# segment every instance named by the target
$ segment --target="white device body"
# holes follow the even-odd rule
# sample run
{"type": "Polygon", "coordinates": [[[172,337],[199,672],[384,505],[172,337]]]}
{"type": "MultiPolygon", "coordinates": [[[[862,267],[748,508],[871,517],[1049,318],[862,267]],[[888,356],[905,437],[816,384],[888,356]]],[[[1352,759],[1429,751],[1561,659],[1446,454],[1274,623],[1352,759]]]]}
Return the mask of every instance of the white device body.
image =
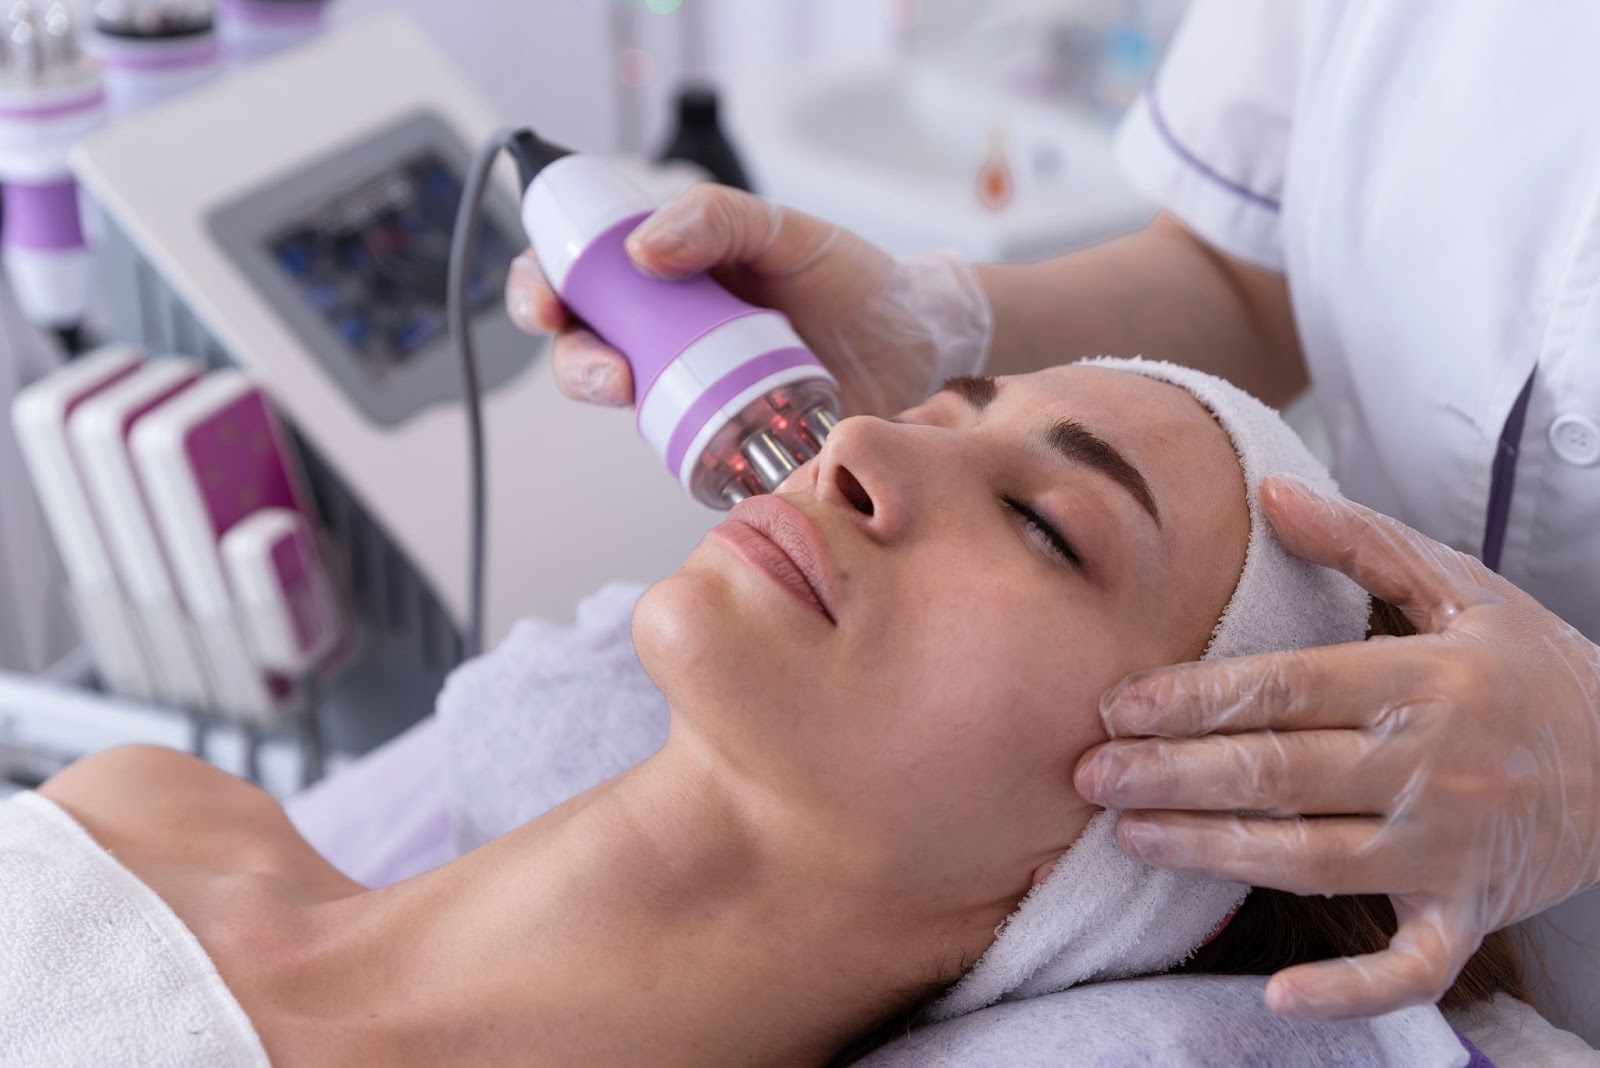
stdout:
{"type": "Polygon", "coordinates": [[[294,678],[312,671],[337,651],[346,634],[344,614],[332,579],[325,566],[314,529],[303,514],[285,508],[263,509],[229,530],[219,546],[234,602],[259,665],[294,678]]]}
{"type": "Polygon", "coordinates": [[[208,708],[213,700],[206,667],[163,544],[152,517],[129,448],[129,437],[139,418],[197,381],[203,371],[196,361],[172,357],[152,359],[145,366],[82,404],[69,421],[69,437],[129,602],[144,633],[159,697],[182,708],[208,708]]]}
{"type": "MultiPolygon", "coordinates": [[[[114,223],[137,240],[143,253],[318,453],[440,599],[459,627],[467,619],[468,455],[461,405],[436,404],[395,425],[377,425],[347,396],[277,308],[217,241],[207,222],[217,209],[310,167],[347,145],[423,111],[442,117],[468,146],[480,145],[501,124],[495,113],[408,18],[388,14],[335,29],[272,61],[234,72],[206,91],[189,95],[102,131],[81,145],[74,157],[79,180],[114,223]],[[206,144],[177,168],[150,144],[206,144]]],[[[681,563],[717,517],[688,498],[632,434],[630,414],[576,404],[560,395],[545,360],[539,359],[486,397],[484,408],[488,506],[485,641],[492,644],[524,615],[568,618],[579,600],[609,581],[658,579],[681,563]]]]}
{"type": "Polygon", "coordinates": [[[255,658],[235,608],[220,555],[219,538],[207,506],[207,471],[197,470],[190,453],[190,438],[256,388],[242,373],[216,372],[140,420],[133,431],[129,446],[139,475],[213,677],[217,708],[229,717],[267,724],[278,721],[288,708],[255,658]]]}
{"type": "Polygon", "coordinates": [[[6,276],[13,288],[17,302],[31,322],[47,327],[68,326],[80,321],[87,307],[93,282],[93,257],[87,249],[69,250],[44,250],[8,248],[2,258],[6,276]]]}
{"type": "Polygon", "coordinates": [[[185,35],[177,38],[137,38],[96,32],[90,39],[90,46],[102,64],[110,109],[118,117],[129,115],[201,87],[214,79],[221,70],[221,52],[215,33],[185,35]]]}
{"type": "Polygon", "coordinates": [[[14,401],[11,414],[18,442],[68,577],[69,592],[82,632],[108,689],[140,700],[155,696],[154,679],[139,628],[123,590],[69,440],[68,421],[78,406],[138,370],[144,356],[136,349],[115,346],[90,355],[23,390],[14,401]]]}

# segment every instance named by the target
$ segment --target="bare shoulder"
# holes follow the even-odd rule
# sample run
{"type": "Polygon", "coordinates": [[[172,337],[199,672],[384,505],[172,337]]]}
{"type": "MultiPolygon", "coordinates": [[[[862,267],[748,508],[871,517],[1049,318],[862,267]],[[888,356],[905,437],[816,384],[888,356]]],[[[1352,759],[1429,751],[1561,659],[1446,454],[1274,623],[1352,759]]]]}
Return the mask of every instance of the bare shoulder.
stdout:
{"type": "Polygon", "coordinates": [[[130,745],[105,750],[74,762],[45,783],[38,791],[76,816],[115,816],[132,820],[189,821],[186,817],[225,818],[260,818],[279,806],[262,789],[228,774],[191,755],[158,746],[130,745]]]}
{"type": "Polygon", "coordinates": [[[281,806],[270,794],[189,754],[154,746],[136,745],[110,749],[79,760],[48,780],[38,791],[68,812],[102,845],[137,870],[148,865],[215,871],[254,871],[285,874],[321,874],[331,870],[292,826],[281,806]]]}

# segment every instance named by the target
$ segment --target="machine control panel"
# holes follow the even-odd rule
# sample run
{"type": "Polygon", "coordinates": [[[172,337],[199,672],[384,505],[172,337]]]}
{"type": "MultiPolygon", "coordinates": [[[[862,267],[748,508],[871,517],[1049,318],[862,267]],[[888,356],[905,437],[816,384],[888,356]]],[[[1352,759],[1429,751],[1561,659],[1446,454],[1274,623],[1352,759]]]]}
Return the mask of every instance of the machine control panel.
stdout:
{"type": "MultiPolygon", "coordinates": [[[[451,237],[468,161],[468,149],[440,118],[421,112],[217,210],[209,219],[213,234],[366,415],[384,426],[402,422],[429,405],[454,401],[460,397],[460,370],[446,328],[446,285],[451,237]]],[[[515,332],[501,305],[510,262],[521,246],[515,208],[507,196],[492,196],[480,230],[469,286],[485,390],[509,382],[531,359],[535,348],[515,332]]]]}

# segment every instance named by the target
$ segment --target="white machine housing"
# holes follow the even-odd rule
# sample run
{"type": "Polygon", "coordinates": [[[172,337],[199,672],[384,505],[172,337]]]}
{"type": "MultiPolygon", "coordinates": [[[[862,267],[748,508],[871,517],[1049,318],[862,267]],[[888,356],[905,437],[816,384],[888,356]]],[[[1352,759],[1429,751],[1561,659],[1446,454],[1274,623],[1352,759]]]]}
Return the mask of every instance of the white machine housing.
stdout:
{"type": "MultiPolygon", "coordinates": [[[[442,120],[469,146],[484,142],[499,124],[489,108],[407,18],[387,15],[331,32],[306,46],[234,74],[208,92],[184,98],[97,135],[80,146],[74,158],[79,179],[113,224],[126,233],[224,350],[267,390],[280,411],[434,591],[458,628],[465,624],[468,600],[468,456],[464,414],[458,398],[434,403],[387,425],[369,416],[308,346],[277,303],[219,242],[209,220],[226,205],[296,176],[410,115],[425,112],[442,120]],[[186,166],[172,167],[168,149],[183,152],[186,166]]],[[[561,397],[543,360],[535,360],[484,398],[488,517],[484,641],[493,643],[524,615],[567,617],[578,600],[610,580],[655,580],[679,564],[716,517],[687,498],[630,430],[628,413],[573,403],[561,397]]],[[[514,184],[506,180],[500,195],[515,198],[514,184]]]]}

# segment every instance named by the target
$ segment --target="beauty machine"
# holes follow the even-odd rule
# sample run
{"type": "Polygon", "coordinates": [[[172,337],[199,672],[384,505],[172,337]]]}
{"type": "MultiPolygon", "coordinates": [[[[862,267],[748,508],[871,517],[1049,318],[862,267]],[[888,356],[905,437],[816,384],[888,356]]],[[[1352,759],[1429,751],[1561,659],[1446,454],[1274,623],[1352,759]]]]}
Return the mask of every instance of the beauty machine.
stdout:
{"type": "MultiPolygon", "coordinates": [[[[315,507],[345,559],[363,628],[412,636],[446,667],[460,657],[470,622],[471,464],[461,365],[447,329],[446,285],[452,231],[476,146],[496,127],[491,111],[407,18],[385,16],[348,26],[100,133],[78,146],[73,167],[105,223],[101,263],[115,334],[155,351],[193,354],[212,366],[236,365],[264,390],[300,443],[315,507]]],[[[476,254],[462,267],[463,317],[480,359],[486,506],[484,638],[493,641],[522,616],[567,617],[579,599],[610,580],[652,580],[675,568],[716,518],[693,501],[627,430],[627,414],[566,401],[541,357],[546,343],[517,332],[503,309],[509,262],[525,245],[511,168],[487,183],[476,254]]],[[[761,322],[705,292],[695,312],[761,336],[745,342],[793,368],[804,362],[781,322],[761,322]]],[[[295,545],[306,535],[264,519],[248,543],[260,567],[293,567],[295,545]]],[[[680,413],[655,437],[686,456],[707,450],[680,413]]],[[[747,382],[720,404],[743,404],[776,388],[770,377],[747,382]]],[[[244,637],[282,653],[287,630],[244,637]]],[[[790,410],[798,419],[818,406],[796,396],[790,410]]],[[[592,269],[580,260],[571,267],[575,282],[592,269]]],[[[250,584],[250,567],[238,562],[237,582],[250,584]]]]}

